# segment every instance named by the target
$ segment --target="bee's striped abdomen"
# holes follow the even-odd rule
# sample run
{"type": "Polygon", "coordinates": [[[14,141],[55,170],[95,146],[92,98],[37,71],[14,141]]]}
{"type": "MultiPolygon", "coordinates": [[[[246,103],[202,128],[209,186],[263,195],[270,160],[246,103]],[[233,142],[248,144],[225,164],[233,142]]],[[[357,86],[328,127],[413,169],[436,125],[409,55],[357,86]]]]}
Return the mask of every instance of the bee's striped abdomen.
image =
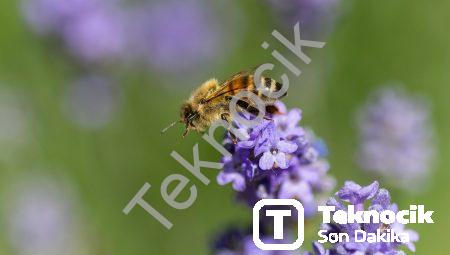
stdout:
{"type": "Polygon", "coordinates": [[[253,77],[251,76],[242,76],[237,79],[231,80],[228,86],[229,86],[230,94],[231,96],[235,95],[240,92],[242,88],[245,88],[245,90],[251,91],[255,93],[256,89],[254,84],[253,81],[253,77]]]}
{"type": "MultiPolygon", "coordinates": [[[[264,90],[265,89],[266,90],[265,94],[269,94],[267,92],[271,93],[275,93],[280,91],[282,87],[282,84],[271,78],[265,77],[261,77],[261,84],[264,90]]],[[[264,91],[261,91],[256,88],[257,92],[257,95],[262,98],[265,98],[268,97],[263,94],[264,91]]],[[[284,97],[287,93],[285,93],[280,97],[284,97]]]]}

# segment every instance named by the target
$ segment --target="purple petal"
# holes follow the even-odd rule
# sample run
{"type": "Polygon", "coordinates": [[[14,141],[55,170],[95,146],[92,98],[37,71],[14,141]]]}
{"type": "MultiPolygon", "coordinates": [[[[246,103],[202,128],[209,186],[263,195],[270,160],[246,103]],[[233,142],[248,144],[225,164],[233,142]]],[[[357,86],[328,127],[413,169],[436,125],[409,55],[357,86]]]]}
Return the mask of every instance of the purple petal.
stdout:
{"type": "Polygon", "coordinates": [[[285,199],[290,199],[295,198],[308,200],[313,197],[312,191],[309,186],[305,182],[288,180],[284,181],[280,189],[278,196],[278,198],[285,199]]]}
{"type": "Polygon", "coordinates": [[[334,198],[330,198],[326,203],[327,206],[334,206],[336,210],[346,210],[346,207],[343,207],[345,206],[334,198]]]}
{"type": "Polygon", "coordinates": [[[293,126],[297,125],[300,121],[302,117],[302,111],[299,109],[293,108],[288,114],[289,123],[292,127],[293,126]]]}
{"type": "MultiPolygon", "coordinates": [[[[364,226],[365,231],[372,233],[375,233],[378,228],[380,227],[380,223],[365,223],[364,226]]],[[[381,207],[382,206],[378,204],[374,204],[376,205],[373,205],[368,208],[370,212],[370,210],[372,210],[376,211],[380,213],[385,210],[381,207]]]]}
{"type": "Polygon", "coordinates": [[[279,141],[276,147],[277,147],[279,151],[287,153],[292,153],[294,152],[298,149],[298,145],[294,143],[286,141],[279,141]]]}
{"type": "Polygon", "coordinates": [[[347,190],[354,192],[356,192],[362,188],[360,185],[352,181],[346,181],[344,187],[347,190]]]}
{"type": "Polygon", "coordinates": [[[267,141],[264,142],[259,144],[256,144],[256,145],[254,149],[254,154],[255,156],[259,156],[261,154],[265,152],[269,152],[271,147],[270,143],[267,141]]]}
{"type": "Polygon", "coordinates": [[[395,203],[391,204],[387,209],[388,209],[396,213],[398,212],[398,205],[395,203]]]}
{"type": "Polygon", "coordinates": [[[384,209],[388,209],[391,203],[390,196],[389,192],[385,189],[380,189],[378,193],[375,197],[372,202],[372,205],[378,204],[384,209]]]}
{"type": "Polygon", "coordinates": [[[287,160],[286,157],[285,153],[282,152],[278,152],[275,156],[275,161],[277,164],[279,168],[284,169],[288,168],[289,165],[287,160]]]}
{"type": "Polygon", "coordinates": [[[343,200],[348,202],[349,201],[353,199],[358,191],[361,189],[361,186],[351,181],[346,181],[344,186],[336,193],[336,196],[343,200]]]}
{"type": "Polygon", "coordinates": [[[300,137],[305,135],[305,130],[303,128],[299,127],[294,127],[289,130],[286,135],[300,137]]]}
{"type": "Polygon", "coordinates": [[[274,104],[278,109],[281,113],[285,114],[287,111],[286,105],[282,102],[280,101],[276,101],[274,104]]]}
{"type": "Polygon", "coordinates": [[[272,168],[275,162],[275,157],[269,152],[265,152],[261,158],[260,157],[259,163],[259,167],[263,170],[268,170],[272,168]]]}
{"type": "Polygon", "coordinates": [[[416,251],[416,246],[415,248],[414,242],[416,242],[419,240],[419,236],[418,233],[412,230],[407,230],[403,232],[409,235],[409,238],[410,242],[404,243],[407,248],[411,251],[414,252],[416,251]]]}
{"type": "Polygon", "coordinates": [[[320,243],[316,242],[314,242],[313,245],[313,251],[314,251],[316,255],[325,255],[326,253],[326,251],[324,247],[320,243]]]}
{"type": "Polygon", "coordinates": [[[356,205],[356,204],[360,204],[364,202],[365,200],[373,198],[376,195],[378,191],[379,185],[376,181],[371,184],[367,186],[363,187],[353,182],[349,181],[347,181],[344,187],[336,193],[337,196],[344,201],[349,202],[356,205]]]}
{"type": "Polygon", "coordinates": [[[270,122],[266,129],[263,131],[262,138],[264,140],[268,140],[270,143],[275,145],[279,140],[279,136],[276,128],[274,122],[270,122]]]}
{"type": "Polygon", "coordinates": [[[217,177],[217,181],[219,185],[225,185],[229,183],[232,183],[233,189],[240,192],[244,191],[246,186],[245,183],[245,177],[238,173],[228,173],[223,171],[219,173],[219,175],[217,177]]]}
{"type": "Polygon", "coordinates": [[[365,187],[361,188],[361,189],[359,192],[360,197],[366,199],[370,199],[374,197],[377,193],[379,188],[379,183],[376,181],[373,182],[373,183],[365,187]]]}
{"type": "Polygon", "coordinates": [[[246,140],[244,141],[240,141],[238,142],[238,146],[244,148],[253,148],[255,146],[256,142],[255,140],[246,140]]]}

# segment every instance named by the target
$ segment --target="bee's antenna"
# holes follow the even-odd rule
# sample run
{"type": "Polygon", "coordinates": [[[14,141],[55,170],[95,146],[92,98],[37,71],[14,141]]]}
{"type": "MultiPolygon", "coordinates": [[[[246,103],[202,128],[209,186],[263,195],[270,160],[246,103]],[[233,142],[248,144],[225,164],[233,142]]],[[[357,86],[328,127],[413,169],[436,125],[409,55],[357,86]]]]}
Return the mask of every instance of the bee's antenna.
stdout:
{"type": "Polygon", "coordinates": [[[172,128],[175,124],[179,122],[180,121],[175,121],[173,122],[161,131],[161,134],[165,133],[168,129],[172,128]]]}

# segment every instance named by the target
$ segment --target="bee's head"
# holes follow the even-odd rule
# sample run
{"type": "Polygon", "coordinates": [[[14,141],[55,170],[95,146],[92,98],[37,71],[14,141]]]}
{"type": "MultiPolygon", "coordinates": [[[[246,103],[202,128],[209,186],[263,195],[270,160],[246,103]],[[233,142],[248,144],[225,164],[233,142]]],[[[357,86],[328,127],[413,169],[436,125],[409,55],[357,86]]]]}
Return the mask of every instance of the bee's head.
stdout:
{"type": "Polygon", "coordinates": [[[183,137],[186,136],[186,135],[190,128],[195,128],[194,123],[193,125],[193,120],[198,116],[198,112],[197,112],[193,109],[192,105],[187,102],[186,102],[181,106],[180,113],[180,121],[184,123],[185,125],[185,130],[183,134],[183,137]]]}
{"type": "Polygon", "coordinates": [[[190,103],[184,102],[180,109],[180,121],[186,124],[189,124],[191,116],[195,113],[194,112],[191,105],[189,104],[190,103]]]}
{"type": "Polygon", "coordinates": [[[185,125],[185,130],[183,134],[183,137],[185,137],[190,129],[195,129],[195,125],[193,123],[194,119],[198,119],[198,112],[193,109],[192,105],[187,102],[184,102],[180,109],[180,120],[178,121],[173,122],[161,131],[161,133],[164,133],[171,128],[177,123],[184,123],[185,125]]]}

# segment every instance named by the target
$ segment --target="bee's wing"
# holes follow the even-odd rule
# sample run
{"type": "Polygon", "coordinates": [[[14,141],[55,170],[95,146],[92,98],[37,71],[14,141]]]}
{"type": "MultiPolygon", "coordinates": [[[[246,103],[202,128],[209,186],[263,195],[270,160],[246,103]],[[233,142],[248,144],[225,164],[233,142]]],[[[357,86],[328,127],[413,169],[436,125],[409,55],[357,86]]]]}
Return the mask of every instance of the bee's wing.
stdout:
{"type": "MultiPolygon", "coordinates": [[[[215,91],[205,99],[205,102],[211,104],[216,104],[222,106],[224,102],[228,102],[235,95],[242,91],[249,91],[254,93],[264,101],[266,102],[266,108],[265,106],[266,113],[275,114],[279,112],[277,107],[273,105],[274,100],[267,97],[263,95],[257,90],[253,81],[253,74],[250,72],[241,72],[234,75],[229,79],[225,81],[220,85],[216,91],[215,91]]],[[[244,109],[250,113],[255,115],[259,115],[259,111],[252,100],[246,97],[240,99],[235,103],[242,109],[244,109]]],[[[273,80],[269,78],[264,78],[265,86],[272,87],[273,80]]]]}
{"type": "Polygon", "coordinates": [[[207,102],[220,98],[222,96],[231,96],[236,94],[243,90],[249,90],[257,94],[254,82],[253,83],[254,72],[263,64],[259,64],[247,70],[242,71],[235,74],[220,84],[216,90],[212,94],[208,95],[204,101],[207,102]]]}
{"type": "MultiPolygon", "coordinates": [[[[203,100],[205,103],[209,103],[212,101],[217,99],[219,101],[225,97],[229,100],[233,96],[244,90],[252,92],[264,101],[269,102],[273,101],[272,99],[266,96],[260,91],[256,87],[253,74],[249,72],[242,72],[232,76],[231,78],[225,81],[214,91],[203,100]]],[[[282,88],[282,84],[270,78],[266,78],[262,77],[261,85],[265,87],[269,91],[274,92],[278,92],[282,88]]],[[[281,97],[283,97],[288,93],[286,93],[281,97]]]]}
{"type": "Polygon", "coordinates": [[[244,71],[235,74],[228,79],[221,83],[216,90],[205,98],[204,102],[210,102],[217,99],[224,97],[230,96],[230,97],[238,93],[243,90],[248,90],[250,86],[254,87],[253,80],[253,76],[250,71],[244,71]]]}

